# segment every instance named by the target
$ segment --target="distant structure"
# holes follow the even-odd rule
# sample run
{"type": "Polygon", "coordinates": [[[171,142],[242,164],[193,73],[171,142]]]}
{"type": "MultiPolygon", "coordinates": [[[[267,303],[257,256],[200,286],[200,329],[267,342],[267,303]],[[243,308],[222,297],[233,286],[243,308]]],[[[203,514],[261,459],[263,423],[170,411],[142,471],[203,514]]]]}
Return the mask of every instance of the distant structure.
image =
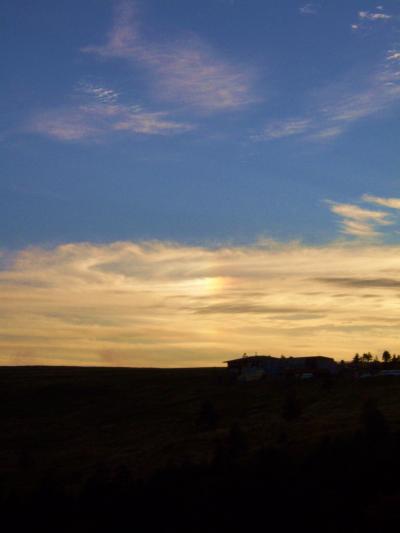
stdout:
{"type": "Polygon", "coordinates": [[[276,378],[288,376],[292,376],[304,379],[327,375],[333,375],[337,373],[340,368],[333,358],[322,356],[278,357],[262,355],[258,355],[250,356],[244,355],[240,358],[224,361],[228,366],[229,371],[243,381],[252,381],[260,379],[263,377],[272,377],[276,378]]]}

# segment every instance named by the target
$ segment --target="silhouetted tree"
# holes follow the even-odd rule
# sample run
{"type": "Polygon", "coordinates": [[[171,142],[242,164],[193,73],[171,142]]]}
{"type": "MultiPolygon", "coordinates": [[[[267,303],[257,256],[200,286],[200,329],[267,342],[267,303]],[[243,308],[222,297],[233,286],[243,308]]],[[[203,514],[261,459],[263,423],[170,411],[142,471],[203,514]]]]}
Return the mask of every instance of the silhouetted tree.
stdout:
{"type": "Polygon", "coordinates": [[[361,359],[359,354],[357,352],[353,358],[353,362],[357,367],[359,364],[361,359]]]}
{"type": "Polygon", "coordinates": [[[362,361],[365,363],[370,363],[372,361],[373,357],[371,353],[369,352],[365,353],[364,353],[362,357],[362,361]]]}
{"type": "Polygon", "coordinates": [[[385,350],[382,354],[382,361],[386,364],[390,362],[392,358],[391,359],[391,355],[389,351],[385,350]]]}

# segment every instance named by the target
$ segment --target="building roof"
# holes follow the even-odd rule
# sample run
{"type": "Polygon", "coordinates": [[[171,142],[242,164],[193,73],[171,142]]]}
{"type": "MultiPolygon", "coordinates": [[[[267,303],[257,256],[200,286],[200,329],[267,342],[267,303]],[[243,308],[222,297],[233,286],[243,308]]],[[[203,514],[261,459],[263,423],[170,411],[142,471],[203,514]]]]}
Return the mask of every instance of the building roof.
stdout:
{"type": "Polygon", "coordinates": [[[252,360],[259,359],[257,360],[264,359],[277,359],[279,358],[275,357],[268,355],[269,356],[263,355],[250,355],[252,356],[242,355],[244,356],[230,360],[224,361],[224,363],[227,363],[236,362],[244,360],[249,361],[247,360],[252,360]]]}
{"type": "Polygon", "coordinates": [[[334,361],[333,357],[319,355],[315,356],[284,356],[258,355],[254,355],[248,356],[246,355],[241,357],[230,360],[224,361],[224,363],[230,363],[243,361],[266,360],[264,359],[284,360],[293,359],[300,360],[327,360],[334,361]]]}

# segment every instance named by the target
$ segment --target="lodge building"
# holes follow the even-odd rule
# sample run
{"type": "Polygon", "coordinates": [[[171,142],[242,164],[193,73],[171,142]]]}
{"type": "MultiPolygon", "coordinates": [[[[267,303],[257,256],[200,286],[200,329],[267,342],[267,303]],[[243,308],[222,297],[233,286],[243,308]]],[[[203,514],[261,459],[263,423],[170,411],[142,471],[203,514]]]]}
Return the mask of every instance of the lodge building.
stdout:
{"type": "Polygon", "coordinates": [[[283,377],[292,375],[298,377],[315,377],[325,375],[335,375],[338,371],[338,365],[333,358],[324,356],[273,357],[275,356],[257,355],[251,356],[243,355],[242,357],[226,361],[229,371],[245,381],[255,380],[265,376],[268,377],[283,377]]]}

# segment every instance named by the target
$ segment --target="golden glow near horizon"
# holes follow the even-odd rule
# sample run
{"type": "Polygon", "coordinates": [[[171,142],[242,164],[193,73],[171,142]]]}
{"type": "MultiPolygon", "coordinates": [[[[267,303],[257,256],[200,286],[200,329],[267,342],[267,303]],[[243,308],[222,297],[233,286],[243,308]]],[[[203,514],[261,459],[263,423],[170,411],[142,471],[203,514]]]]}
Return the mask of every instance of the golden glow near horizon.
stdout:
{"type": "Polygon", "coordinates": [[[399,326],[400,318],[400,246],[336,242],[323,246],[308,246],[298,243],[281,244],[271,241],[263,241],[251,246],[208,248],[158,242],[135,243],[119,242],[106,245],[68,244],[49,249],[28,248],[13,255],[3,253],[0,257],[4,268],[0,271],[0,364],[66,364],[156,366],[189,366],[220,365],[225,358],[245,352],[269,353],[279,355],[321,354],[347,359],[357,351],[381,352],[384,348],[400,352],[399,326]]]}

